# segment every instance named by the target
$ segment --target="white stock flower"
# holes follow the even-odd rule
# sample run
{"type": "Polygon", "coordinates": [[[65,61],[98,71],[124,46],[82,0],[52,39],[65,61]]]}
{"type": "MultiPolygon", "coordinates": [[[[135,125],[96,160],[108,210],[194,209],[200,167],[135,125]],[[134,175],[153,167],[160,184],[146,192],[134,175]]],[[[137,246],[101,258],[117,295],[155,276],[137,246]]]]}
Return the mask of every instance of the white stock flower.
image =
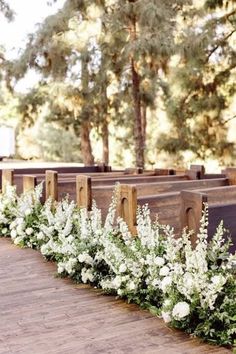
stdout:
{"type": "Polygon", "coordinates": [[[136,289],[136,285],[135,285],[134,281],[133,281],[129,282],[129,283],[127,287],[128,290],[131,291],[135,290],[136,289]]]}
{"type": "Polygon", "coordinates": [[[57,270],[59,274],[63,273],[65,269],[65,264],[63,262],[59,262],[57,266],[57,270]]]}
{"type": "Polygon", "coordinates": [[[170,270],[168,266],[163,266],[160,270],[159,274],[161,275],[159,276],[167,276],[169,274],[170,270]]]}
{"type": "Polygon", "coordinates": [[[122,282],[122,280],[120,276],[115,277],[112,281],[112,283],[111,283],[114,288],[117,289],[121,286],[122,282]]]}
{"type": "Polygon", "coordinates": [[[164,258],[157,256],[156,256],[154,260],[155,265],[159,266],[157,267],[162,267],[163,266],[165,262],[164,258]]]}
{"type": "Polygon", "coordinates": [[[2,230],[2,234],[5,235],[7,233],[8,229],[7,228],[3,228],[2,230]]]}
{"type": "Polygon", "coordinates": [[[82,281],[83,283],[87,283],[88,281],[93,282],[94,280],[94,276],[91,269],[82,268],[81,275],[82,281]]]}
{"type": "Polygon", "coordinates": [[[126,272],[127,268],[125,264],[123,263],[122,263],[119,268],[119,272],[122,273],[126,272]]]}
{"type": "Polygon", "coordinates": [[[91,265],[93,264],[93,259],[90,255],[85,252],[81,253],[83,254],[79,254],[78,259],[80,263],[85,263],[91,265]]]}
{"type": "Polygon", "coordinates": [[[172,311],[172,315],[176,320],[180,320],[184,318],[190,314],[190,307],[188,303],[186,302],[178,302],[174,307],[172,311]]]}
{"type": "Polygon", "coordinates": [[[172,278],[169,276],[167,276],[163,278],[160,284],[160,286],[161,290],[165,293],[170,285],[172,284],[172,278]]]}

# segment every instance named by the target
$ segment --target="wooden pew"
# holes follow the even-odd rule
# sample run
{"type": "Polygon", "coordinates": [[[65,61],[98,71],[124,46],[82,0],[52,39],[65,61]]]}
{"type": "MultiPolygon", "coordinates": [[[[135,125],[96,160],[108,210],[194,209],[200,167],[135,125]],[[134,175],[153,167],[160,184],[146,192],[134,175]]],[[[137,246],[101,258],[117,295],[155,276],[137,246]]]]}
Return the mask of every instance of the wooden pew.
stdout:
{"type": "Polygon", "coordinates": [[[236,251],[236,185],[232,185],[227,187],[213,188],[205,189],[198,191],[181,191],[181,208],[182,212],[181,223],[181,228],[186,226],[194,231],[193,240],[194,242],[199,229],[201,216],[204,209],[204,203],[208,204],[209,219],[208,232],[209,236],[212,237],[221,220],[224,222],[224,226],[229,232],[232,238],[234,244],[231,249],[231,251],[236,251]]]}
{"type": "MultiPolygon", "coordinates": [[[[91,176],[95,183],[99,184],[103,184],[105,180],[109,181],[106,183],[112,185],[122,177],[127,181],[132,177],[137,177],[160,176],[174,175],[175,171],[171,169],[156,169],[148,171],[143,171],[141,175],[141,169],[126,169],[122,171],[98,172],[94,172],[90,173],[91,176]],[[134,173],[137,172],[137,174],[134,173]]],[[[8,183],[16,185],[18,194],[22,193],[23,189],[23,181],[22,179],[24,174],[20,174],[18,170],[3,170],[3,179],[7,174],[12,176],[12,172],[14,177],[11,177],[11,181],[8,177],[8,183]]],[[[84,174],[84,172],[74,173],[69,171],[69,172],[60,173],[57,180],[62,181],[75,182],[76,178],[76,175],[80,174],[84,174]]],[[[33,173],[37,178],[38,183],[45,181],[45,173],[33,173]]],[[[28,174],[32,173],[30,168],[27,173],[28,174]]],[[[57,172],[57,170],[53,170],[57,172]]]]}
{"type": "MultiPolygon", "coordinates": [[[[103,169],[110,171],[111,169],[110,165],[105,168],[104,166],[102,167],[97,165],[95,166],[82,166],[76,167],[72,166],[58,167],[53,167],[53,170],[57,171],[59,173],[71,173],[75,174],[80,173],[86,173],[103,172],[107,172],[103,169]]],[[[50,167],[44,168],[38,167],[31,167],[27,168],[15,168],[14,171],[14,175],[22,175],[20,176],[27,175],[34,175],[45,174],[45,170],[50,170],[50,167]]],[[[0,169],[0,189],[4,189],[2,187],[2,176],[4,179],[4,174],[6,170],[9,170],[9,169],[0,169]]],[[[14,169],[10,169],[12,172],[13,170],[14,169]]]]}

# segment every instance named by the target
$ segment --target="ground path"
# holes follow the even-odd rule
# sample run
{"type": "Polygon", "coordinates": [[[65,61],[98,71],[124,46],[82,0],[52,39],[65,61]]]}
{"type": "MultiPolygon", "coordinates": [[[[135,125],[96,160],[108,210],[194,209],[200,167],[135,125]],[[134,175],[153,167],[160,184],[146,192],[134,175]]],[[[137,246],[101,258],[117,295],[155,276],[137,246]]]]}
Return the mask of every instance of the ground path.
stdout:
{"type": "Polygon", "coordinates": [[[55,264],[44,261],[39,252],[28,249],[20,249],[6,239],[0,239],[0,354],[99,354],[119,354],[123,353],[132,354],[188,354],[218,353],[225,354],[231,352],[223,348],[206,345],[195,339],[191,339],[184,333],[167,328],[163,322],[146,311],[141,310],[135,305],[127,304],[123,301],[110,296],[105,296],[99,291],[86,286],[75,285],[69,280],[55,277],[55,264]]]}

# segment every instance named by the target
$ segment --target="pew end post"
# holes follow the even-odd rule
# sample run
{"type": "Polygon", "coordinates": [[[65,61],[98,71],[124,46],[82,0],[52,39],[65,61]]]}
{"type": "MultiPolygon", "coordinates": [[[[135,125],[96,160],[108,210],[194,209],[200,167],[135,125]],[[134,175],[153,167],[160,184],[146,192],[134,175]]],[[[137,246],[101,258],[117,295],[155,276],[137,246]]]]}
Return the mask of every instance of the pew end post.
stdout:
{"type": "Polygon", "coordinates": [[[202,179],[205,173],[205,169],[204,165],[190,165],[190,169],[186,171],[186,173],[187,177],[191,180],[196,179],[202,179]]]}
{"type": "Polygon", "coordinates": [[[229,185],[236,185],[236,168],[226,168],[226,169],[222,171],[226,175],[226,179],[227,177],[229,181],[229,185]]]}
{"type": "Polygon", "coordinates": [[[27,193],[26,192],[34,190],[34,188],[35,188],[37,184],[37,180],[36,176],[30,175],[23,175],[23,193],[27,193]]]}
{"type": "Polygon", "coordinates": [[[46,170],[45,176],[46,175],[45,181],[46,186],[45,187],[46,191],[45,196],[46,200],[51,197],[53,201],[58,201],[58,174],[56,171],[50,170],[46,170]]]}
{"type": "Polygon", "coordinates": [[[77,175],[76,178],[76,194],[77,206],[80,208],[86,208],[87,210],[91,210],[92,206],[92,197],[91,182],[91,178],[90,176],[82,175],[77,175]]]}
{"type": "Polygon", "coordinates": [[[119,186],[118,199],[118,207],[117,205],[118,216],[119,216],[125,221],[128,226],[129,230],[134,237],[137,234],[136,225],[137,200],[137,190],[135,186],[129,185],[121,185],[119,186]]]}
{"type": "Polygon", "coordinates": [[[196,241],[197,234],[199,231],[201,217],[204,210],[204,206],[208,201],[207,195],[205,193],[190,191],[181,191],[181,230],[186,227],[188,227],[188,229],[193,231],[193,234],[191,238],[192,244],[195,245],[196,241]]]}
{"type": "Polygon", "coordinates": [[[3,169],[2,172],[2,192],[5,193],[8,185],[9,185],[13,186],[14,182],[14,170],[8,169],[3,169]]]}

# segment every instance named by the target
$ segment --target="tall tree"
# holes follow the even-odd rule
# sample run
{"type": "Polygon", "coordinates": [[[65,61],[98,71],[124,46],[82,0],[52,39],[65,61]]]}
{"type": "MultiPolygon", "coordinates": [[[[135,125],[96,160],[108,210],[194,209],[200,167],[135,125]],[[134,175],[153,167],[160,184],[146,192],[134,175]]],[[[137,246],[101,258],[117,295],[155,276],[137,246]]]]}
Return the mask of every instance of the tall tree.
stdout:
{"type": "Polygon", "coordinates": [[[170,68],[168,79],[162,83],[165,94],[166,111],[172,124],[173,134],[162,136],[159,143],[160,147],[172,153],[182,154],[183,151],[192,151],[194,155],[203,159],[214,157],[223,161],[229,156],[234,157],[234,144],[227,141],[228,125],[229,120],[236,118],[235,114],[229,115],[228,110],[235,94],[236,52],[235,42],[236,34],[236,1],[225,1],[207,0],[206,2],[198,5],[186,14],[185,21],[181,23],[181,31],[178,36],[179,48],[174,63],[170,68]]]}

